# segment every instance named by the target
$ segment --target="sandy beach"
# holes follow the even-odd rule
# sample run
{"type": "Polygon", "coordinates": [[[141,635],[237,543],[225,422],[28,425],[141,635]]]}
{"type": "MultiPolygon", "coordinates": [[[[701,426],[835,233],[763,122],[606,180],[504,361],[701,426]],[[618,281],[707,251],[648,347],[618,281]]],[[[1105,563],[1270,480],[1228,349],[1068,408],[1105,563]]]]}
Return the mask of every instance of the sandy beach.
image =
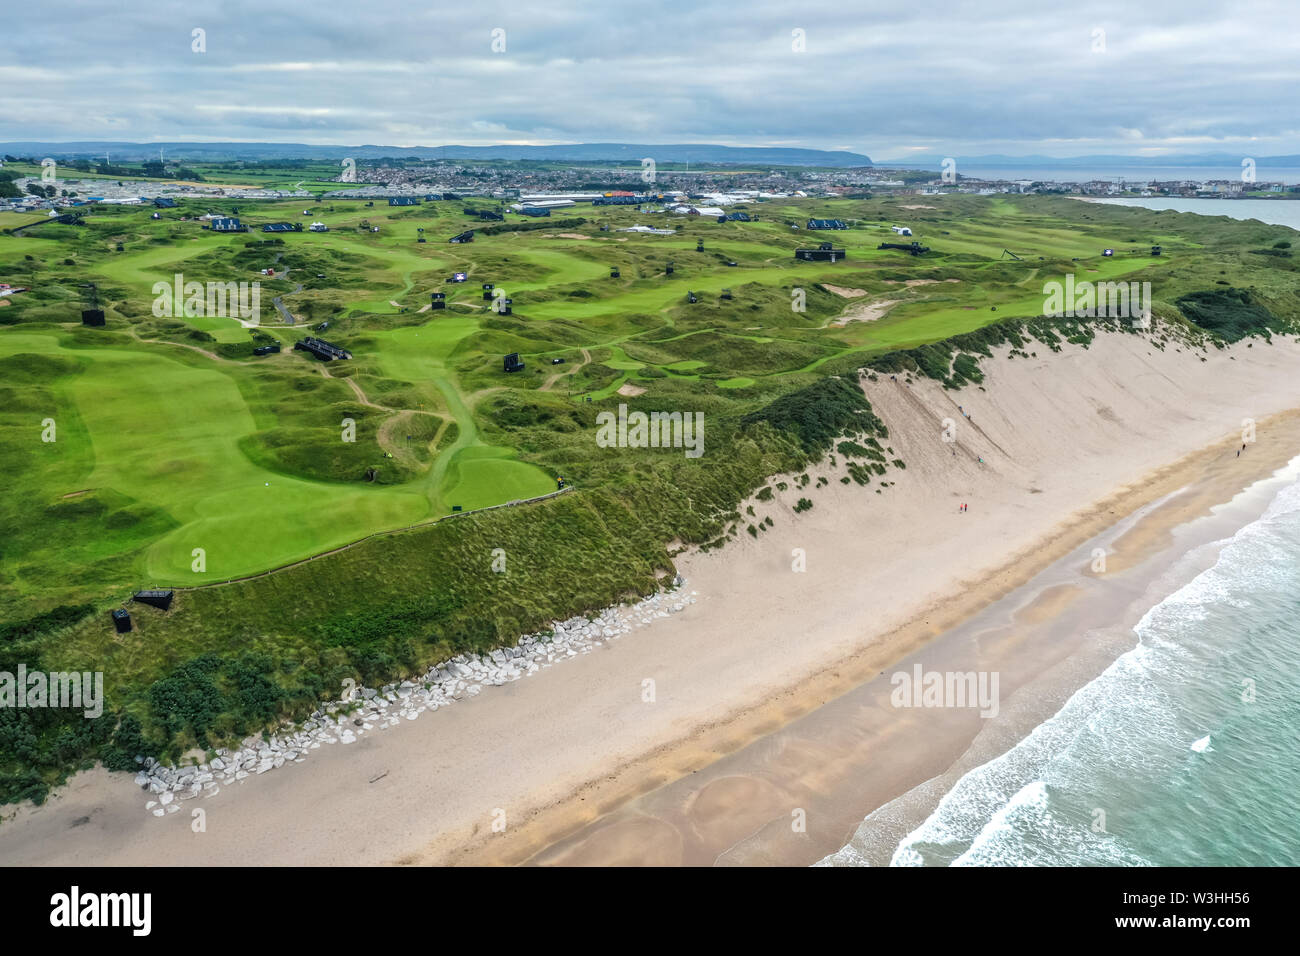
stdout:
{"type": "Polygon", "coordinates": [[[129,775],[82,772],[42,807],[21,807],[0,826],[0,863],[119,864],[756,863],[810,864],[847,843],[865,814],[1003,747],[1126,648],[1125,623],[1190,546],[1184,528],[1214,512],[1216,523],[1195,533],[1208,538],[1250,518],[1250,505],[1214,510],[1300,453],[1300,346],[1282,338],[1201,353],[1116,332],[1055,354],[1038,344],[1036,357],[986,361],[984,384],[952,392],[929,380],[863,382],[874,409],[889,427],[891,454],[907,464],[883,477],[891,486],[842,484],[843,464],[809,471],[811,482],[749,505],[774,528],[710,554],[683,553],[678,566],[698,600],[680,614],[537,675],[350,745],[322,748],[305,763],[249,780],[201,803],[207,828],[194,833],[188,813],[154,819],[129,775]],[[1002,712],[987,721],[971,710],[900,710],[881,698],[882,673],[915,659],[932,669],[1000,671],[1002,712]],[[1106,551],[1107,571],[1096,575],[1085,560],[1098,545],[1106,551]],[[1254,420],[1257,439],[1239,455],[1243,419],[1254,420]],[[797,809],[806,812],[806,831],[790,830],[797,809]],[[810,511],[792,511],[800,496],[815,502],[810,511]],[[947,418],[957,441],[942,440],[947,418]]]}

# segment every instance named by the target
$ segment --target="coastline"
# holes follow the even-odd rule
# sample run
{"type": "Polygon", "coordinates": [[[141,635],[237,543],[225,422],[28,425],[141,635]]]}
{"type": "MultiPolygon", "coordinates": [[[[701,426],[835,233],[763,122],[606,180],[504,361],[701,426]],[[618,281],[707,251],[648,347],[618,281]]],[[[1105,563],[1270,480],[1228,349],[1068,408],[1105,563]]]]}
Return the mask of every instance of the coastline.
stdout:
{"type": "MultiPolygon", "coordinates": [[[[807,490],[817,506],[800,516],[784,498],[767,506],[779,519],[773,531],[709,554],[684,555],[679,566],[700,602],[658,627],[527,681],[509,684],[430,719],[313,756],[311,761],[206,801],[207,832],[193,834],[186,819],[151,819],[128,775],[81,773],[43,808],[24,807],[0,828],[0,858],[9,863],[309,863],[522,862],[629,801],[704,768],[829,703],[955,628],[1142,506],[1157,502],[1153,520],[1117,551],[1117,561],[1158,549],[1173,529],[1283,464],[1300,449],[1300,414],[1280,411],[1300,407],[1300,385],[1292,384],[1295,343],[1234,349],[1208,357],[1148,352],[1143,341],[1129,335],[1034,361],[992,361],[987,389],[947,393],[936,383],[868,383],[867,395],[891,429],[891,444],[907,465],[884,490],[832,484],[807,490]],[[960,399],[978,418],[953,448],[937,442],[938,424],[960,399]],[[1246,414],[1259,418],[1259,440],[1242,459],[1230,455],[1237,422],[1246,414]],[[1071,399],[1041,394],[1048,364],[1055,383],[1070,377],[1071,399]],[[796,546],[807,551],[808,573],[791,574],[790,553],[796,546]],[[641,697],[646,678],[658,687],[653,705],[641,697]],[[490,826],[498,809],[509,822],[503,834],[490,826]],[[1096,408],[1077,397],[1092,394],[1109,399],[1096,408]],[[956,504],[973,501],[971,514],[957,517],[956,504]]],[[[896,747],[921,752],[920,783],[947,769],[967,748],[961,726],[940,746],[916,747],[915,731],[893,720],[896,747]]],[[[1032,612],[1049,620],[1064,610],[1066,592],[1058,592],[1032,612]]],[[[880,790],[898,796],[912,777],[897,775],[880,790]]]]}
{"type": "MultiPolygon", "coordinates": [[[[888,865],[896,844],[922,822],[962,775],[1007,751],[1136,643],[1132,628],[1144,613],[1210,564],[1226,538],[1261,515],[1277,492],[1300,474],[1299,455],[1272,474],[1239,489],[1242,475],[1225,472],[1200,476],[1110,525],[917,651],[891,664],[884,675],[833,672],[821,673],[804,691],[824,691],[830,699],[774,731],[753,735],[741,748],[688,775],[628,799],[612,811],[573,828],[523,859],[485,853],[472,862],[521,862],[531,865],[623,865],[648,860],[665,865],[888,865]],[[917,668],[997,669],[1001,678],[1001,712],[987,720],[950,712],[920,712],[892,707],[890,676],[917,668]],[[1093,547],[1103,545],[1110,561],[1105,575],[1089,575],[1093,547]],[[790,813],[800,810],[804,833],[792,830],[790,813]],[[836,696],[845,679],[863,679],[836,696]]],[[[565,825],[563,808],[556,807],[551,837],[565,825]]],[[[1300,420],[1290,421],[1290,440],[1300,442],[1300,420]]],[[[1175,483],[1187,472],[1180,468],[1168,476],[1175,483]]]]}

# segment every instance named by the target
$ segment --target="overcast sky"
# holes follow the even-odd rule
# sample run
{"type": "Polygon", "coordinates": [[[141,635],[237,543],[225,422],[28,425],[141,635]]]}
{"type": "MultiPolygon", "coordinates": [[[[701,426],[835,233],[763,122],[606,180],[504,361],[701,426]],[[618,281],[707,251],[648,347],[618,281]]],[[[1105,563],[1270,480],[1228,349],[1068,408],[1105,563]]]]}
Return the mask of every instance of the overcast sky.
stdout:
{"type": "Polygon", "coordinates": [[[992,153],[1068,156],[1113,152],[1145,156],[1211,152],[1258,156],[1299,153],[1300,2],[978,0],[916,4],[841,2],[609,2],[558,0],[530,3],[415,3],[384,0],[222,0],[218,2],[41,0],[23,9],[8,5],[0,79],[0,140],[250,141],[398,145],[605,142],[783,145],[860,151],[876,159],[992,153]],[[206,53],[192,52],[194,29],[205,30],[206,53]],[[492,50],[496,29],[504,31],[504,52],[492,50]]]}

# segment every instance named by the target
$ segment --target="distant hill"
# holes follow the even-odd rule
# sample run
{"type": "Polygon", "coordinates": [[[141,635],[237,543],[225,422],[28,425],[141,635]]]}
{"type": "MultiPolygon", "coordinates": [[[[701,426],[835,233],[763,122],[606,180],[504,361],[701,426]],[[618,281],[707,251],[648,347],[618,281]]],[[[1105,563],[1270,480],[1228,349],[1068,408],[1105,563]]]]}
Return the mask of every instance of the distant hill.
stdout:
{"type": "Polygon", "coordinates": [[[703,144],[654,145],[605,143],[537,146],[502,145],[498,146],[329,146],[275,143],[160,143],[141,143],[86,141],[82,142],[0,142],[0,154],[80,158],[101,157],[108,152],[114,160],[131,161],[157,157],[161,148],[167,159],[193,160],[358,159],[398,158],[441,159],[574,161],[585,162],[620,161],[639,165],[642,158],[650,157],[659,163],[680,162],[745,165],[749,164],[832,167],[870,167],[870,157],[853,152],[781,147],[737,147],[703,144]]]}
{"type": "MultiPolygon", "coordinates": [[[[1129,156],[1113,154],[1103,154],[1066,157],[1054,157],[1039,155],[1013,156],[995,154],[954,157],[960,165],[990,167],[1094,167],[1100,165],[1161,168],[1207,166],[1218,167],[1240,165],[1243,154],[1209,153],[1161,156],[1129,156]]],[[[877,165],[883,167],[939,169],[944,157],[939,154],[914,154],[904,159],[879,161],[877,165]]],[[[1293,167],[1300,166],[1300,156],[1253,157],[1260,166],[1293,167]]]]}

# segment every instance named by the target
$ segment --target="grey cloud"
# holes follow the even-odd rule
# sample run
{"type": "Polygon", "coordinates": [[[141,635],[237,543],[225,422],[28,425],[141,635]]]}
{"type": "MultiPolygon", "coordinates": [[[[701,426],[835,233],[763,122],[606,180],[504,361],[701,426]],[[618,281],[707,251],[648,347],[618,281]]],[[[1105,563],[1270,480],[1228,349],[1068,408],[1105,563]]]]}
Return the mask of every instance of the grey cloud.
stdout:
{"type": "Polygon", "coordinates": [[[1030,14],[1019,0],[943,2],[903,10],[849,3],[833,10],[804,3],[603,3],[551,0],[546,4],[439,5],[378,0],[340,5],[304,0],[123,4],[45,0],[36,11],[9,20],[11,59],[0,70],[0,110],[8,139],[84,139],[102,134],[124,139],[250,139],[406,145],[445,143],[702,140],[737,144],[775,140],[808,147],[846,147],[884,158],[918,146],[937,153],[1024,152],[1066,155],[1168,146],[1186,152],[1248,149],[1262,153],[1300,152],[1295,122],[1285,110],[1300,91],[1290,43],[1300,28],[1300,4],[1270,2],[1082,2],[1030,14]],[[205,29],[207,53],[190,52],[190,32],[205,29]],[[491,53],[491,30],[506,30],[506,53],[491,53]],[[807,52],[790,49],[794,29],[805,30],[807,52]],[[1105,32],[1105,52],[1093,52],[1095,30],[1105,32]],[[210,103],[244,109],[203,110],[210,103]]]}

